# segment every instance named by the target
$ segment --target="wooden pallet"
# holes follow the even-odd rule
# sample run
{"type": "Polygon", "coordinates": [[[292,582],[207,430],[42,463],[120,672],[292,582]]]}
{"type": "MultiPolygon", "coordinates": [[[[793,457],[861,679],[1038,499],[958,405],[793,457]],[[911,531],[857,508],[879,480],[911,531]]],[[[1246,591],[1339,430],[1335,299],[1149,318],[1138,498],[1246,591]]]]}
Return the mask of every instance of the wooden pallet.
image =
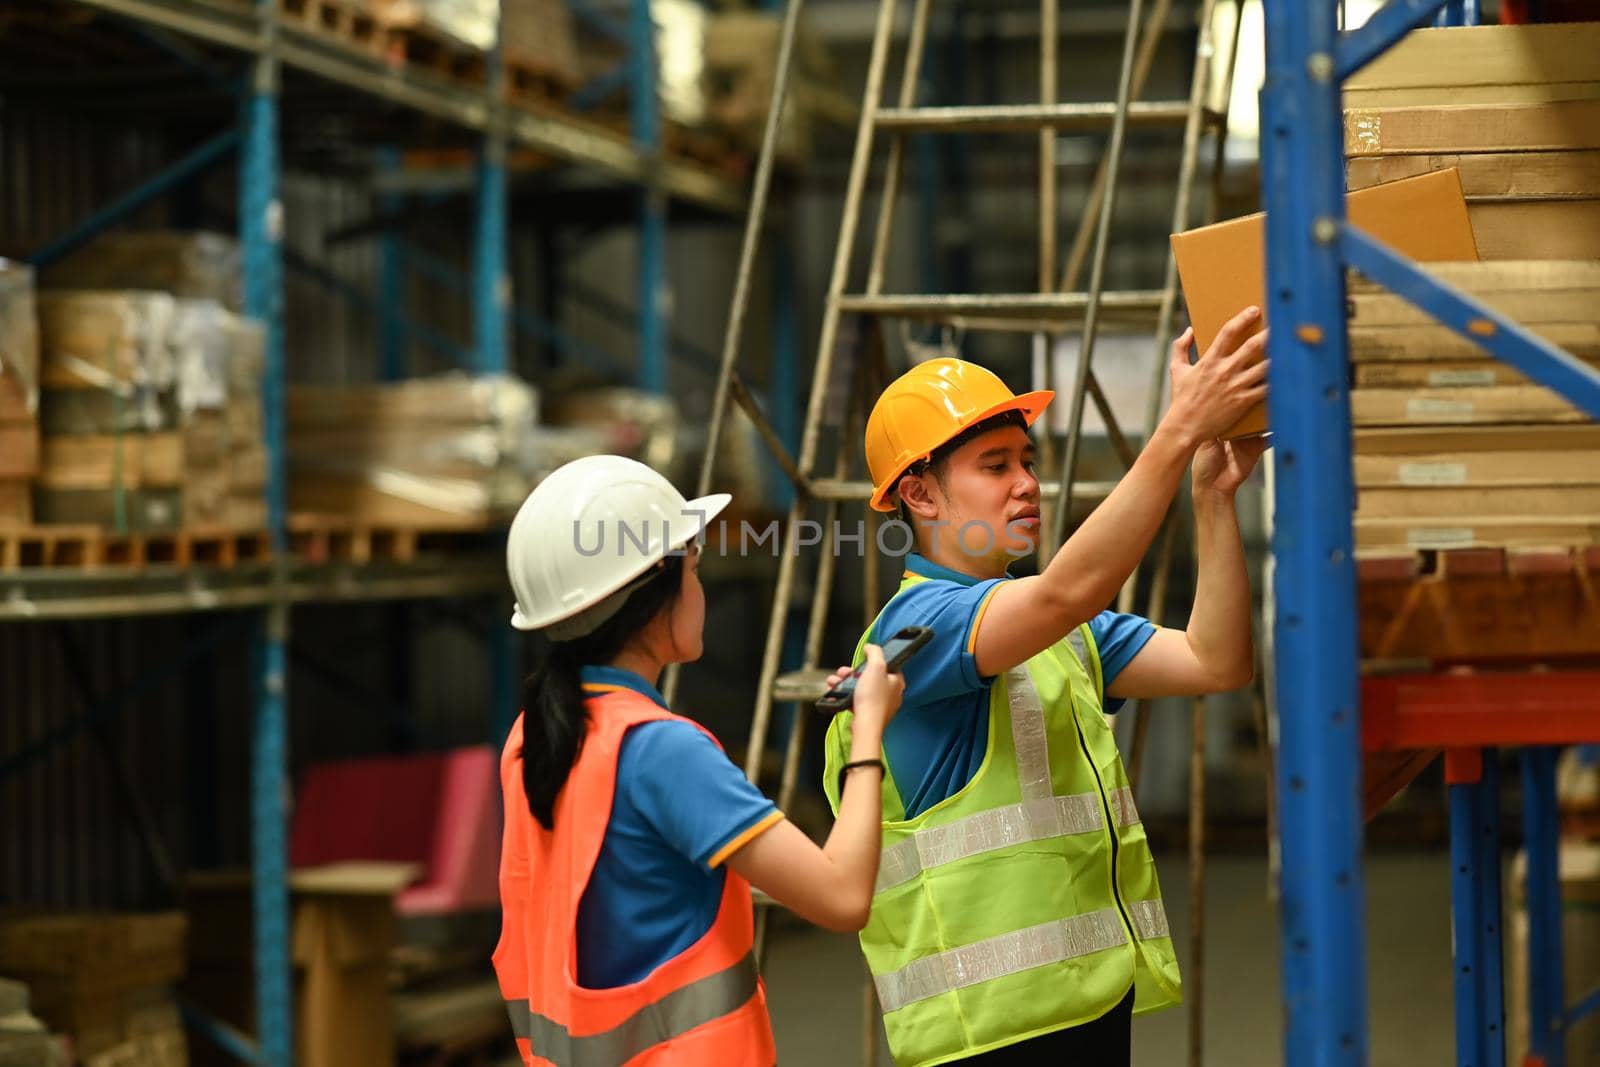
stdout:
{"type": "Polygon", "coordinates": [[[288,528],[291,551],[301,560],[313,563],[340,562],[363,564],[374,562],[411,562],[424,553],[480,551],[497,547],[504,537],[500,529],[417,527],[364,523],[350,517],[304,514],[289,516],[288,528]]]}
{"type": "Polygon", "coordinates": [[[425,71],[449,80],[482,87],[486,78],[486,60],[484,52],[455,40],[423,23],[409,26],[386,26],[381,29],[382,54],[391,67],[425,71]]]}
{"type": "Polygon", "coordinates": [[[232,567],[242,563],[267,561],[271,556],[271,538],[265,531],[242,531],[225,527],[195,527],[164,533],[119,534],[97,526],[45,525],[0,529],[0,571],[34,568],[88,568],[111,567],[136,568],[153,565],[232,567]]]}
{"type": "Polygon", "coordinates": [[[1479,548],[1362,554],[1358,559],[1361,647],[1364,658],[1382,660],[1527,662],[1600,656],[1600,545],[1580,548],[1479,548]]]}
{"type": "Polygon", "coordinates": [[[384,36],[375,18],[360,5],[349,0],[279,0],[282,22],[334,40],[355,51],[370,55],[382,55],[385,43],[384,36]]]}

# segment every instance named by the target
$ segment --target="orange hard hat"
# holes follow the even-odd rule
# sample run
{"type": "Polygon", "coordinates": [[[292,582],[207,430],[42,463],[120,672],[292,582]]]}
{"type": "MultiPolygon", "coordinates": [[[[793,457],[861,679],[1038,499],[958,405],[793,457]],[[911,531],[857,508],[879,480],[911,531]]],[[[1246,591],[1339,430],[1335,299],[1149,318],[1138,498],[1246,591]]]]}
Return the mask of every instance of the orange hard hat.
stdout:
{"type": "Polygon", "coordinates": [[[1008,411],[1017,411],[1030,427],[1055,395],[1050,391],[1037,391],[1015,396],[994,373],[977,364],[954,358],[937,358],[920,363],[890,384],[876,402],[865,426],[865,454],[874,489],[870,504],[875,510],[888,512],[895,508],[889,499],[905,472],[916,463],[928,460],[935,450],[975,424],[1008,411]]]}

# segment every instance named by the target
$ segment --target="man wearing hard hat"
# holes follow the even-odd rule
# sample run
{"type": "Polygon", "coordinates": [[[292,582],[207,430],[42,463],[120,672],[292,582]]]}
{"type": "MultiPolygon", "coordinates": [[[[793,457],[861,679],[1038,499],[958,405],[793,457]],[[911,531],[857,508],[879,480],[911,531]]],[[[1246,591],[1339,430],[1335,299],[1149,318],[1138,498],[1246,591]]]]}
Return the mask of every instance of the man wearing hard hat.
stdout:
{"type": "MultiPolygon", "coordinates": [[[[1266,447],[1259,441],[1223,442],[1216,438],[1265,396],[1264,332],[1250,338],[1260,312],[1251,307],[1231,321],[1197,362],[1189,363],[1192,330],[1172,344],[1172,405],[1127,475],[1035,577],[1010,578],[1007,563],[1037,548],[1040,492],[1028,430],[1053,397],[1048,391],[1015,396],[990,371],[958,359],[922,362],[885,389],[867,421],[865,447],[878,511],[898,510],[918,535],[899,590],[862,637],[862,646],[909,624],[930,627],[937,637],[920,652],[898,716],[883,734],[882,855],[869,922],[859,936],[875,981],[891,1050],[901,1066],[955,1062],[1128,1064],[1131,1016],[1178,1003],[1180,980],[1151,854],[1105,712],[1125,699],[1226,691],[1246,684],[1252,675],[1251,596],[1233,498],[1266,447]],[[1139,564],[1191,465],[1200,573],[1187,630],[1159,630],[1145,619],[1104,610],[1139,564]]],[[[842,713],[829,730],[825,787],[838,810],[833,771],[850,755],[852,717],[842,713]]]]}

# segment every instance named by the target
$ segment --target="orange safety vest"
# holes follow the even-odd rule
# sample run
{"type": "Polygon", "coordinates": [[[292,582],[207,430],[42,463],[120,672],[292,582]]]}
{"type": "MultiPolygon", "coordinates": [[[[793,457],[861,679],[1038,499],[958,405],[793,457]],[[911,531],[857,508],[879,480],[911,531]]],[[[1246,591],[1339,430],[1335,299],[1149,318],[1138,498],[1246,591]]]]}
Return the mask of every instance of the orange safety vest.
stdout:
{"type": "Polygon", "coordinates": [[[499,879],[503,910],[502,936],[492,958],[524,1064],[545,1067],[769,1067],[777,1060],[764,991],[753,957],[753,901],[748,883],[729,868],[716,920],[703,938],[635,984],[609,989],[587,989],[577,985],[577,917],[580,900],[595,866],[612,808],[620,746],[628,728],[651,720],[682,719],[632,690],[617,690],[586,699],[590,725],[576,762],[554,805],[554,830],[546,830],[530,813],[522,781],[523,718],[517,717],[500,761],[506,821],[499,879]]]}

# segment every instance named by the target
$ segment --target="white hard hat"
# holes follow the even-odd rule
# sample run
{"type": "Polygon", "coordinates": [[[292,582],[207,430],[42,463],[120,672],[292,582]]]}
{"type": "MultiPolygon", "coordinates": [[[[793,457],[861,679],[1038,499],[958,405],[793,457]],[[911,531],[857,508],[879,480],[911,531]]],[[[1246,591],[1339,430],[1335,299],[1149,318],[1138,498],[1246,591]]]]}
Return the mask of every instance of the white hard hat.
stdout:
{"type": "Polygon", "coordinates": [[[613,455],[594,455],[569,462],[547,476],[523,502],[509,530],[506,564],[516,603],[511,625],[522,630],[539,630],[556,640],[568,640],[594,631],[617,611],[633,589],[647,581],[657,563],[698,536],[732,499],[728,494],[714,494],[688,502],[661,474],[640,462],[613,455]]]}

